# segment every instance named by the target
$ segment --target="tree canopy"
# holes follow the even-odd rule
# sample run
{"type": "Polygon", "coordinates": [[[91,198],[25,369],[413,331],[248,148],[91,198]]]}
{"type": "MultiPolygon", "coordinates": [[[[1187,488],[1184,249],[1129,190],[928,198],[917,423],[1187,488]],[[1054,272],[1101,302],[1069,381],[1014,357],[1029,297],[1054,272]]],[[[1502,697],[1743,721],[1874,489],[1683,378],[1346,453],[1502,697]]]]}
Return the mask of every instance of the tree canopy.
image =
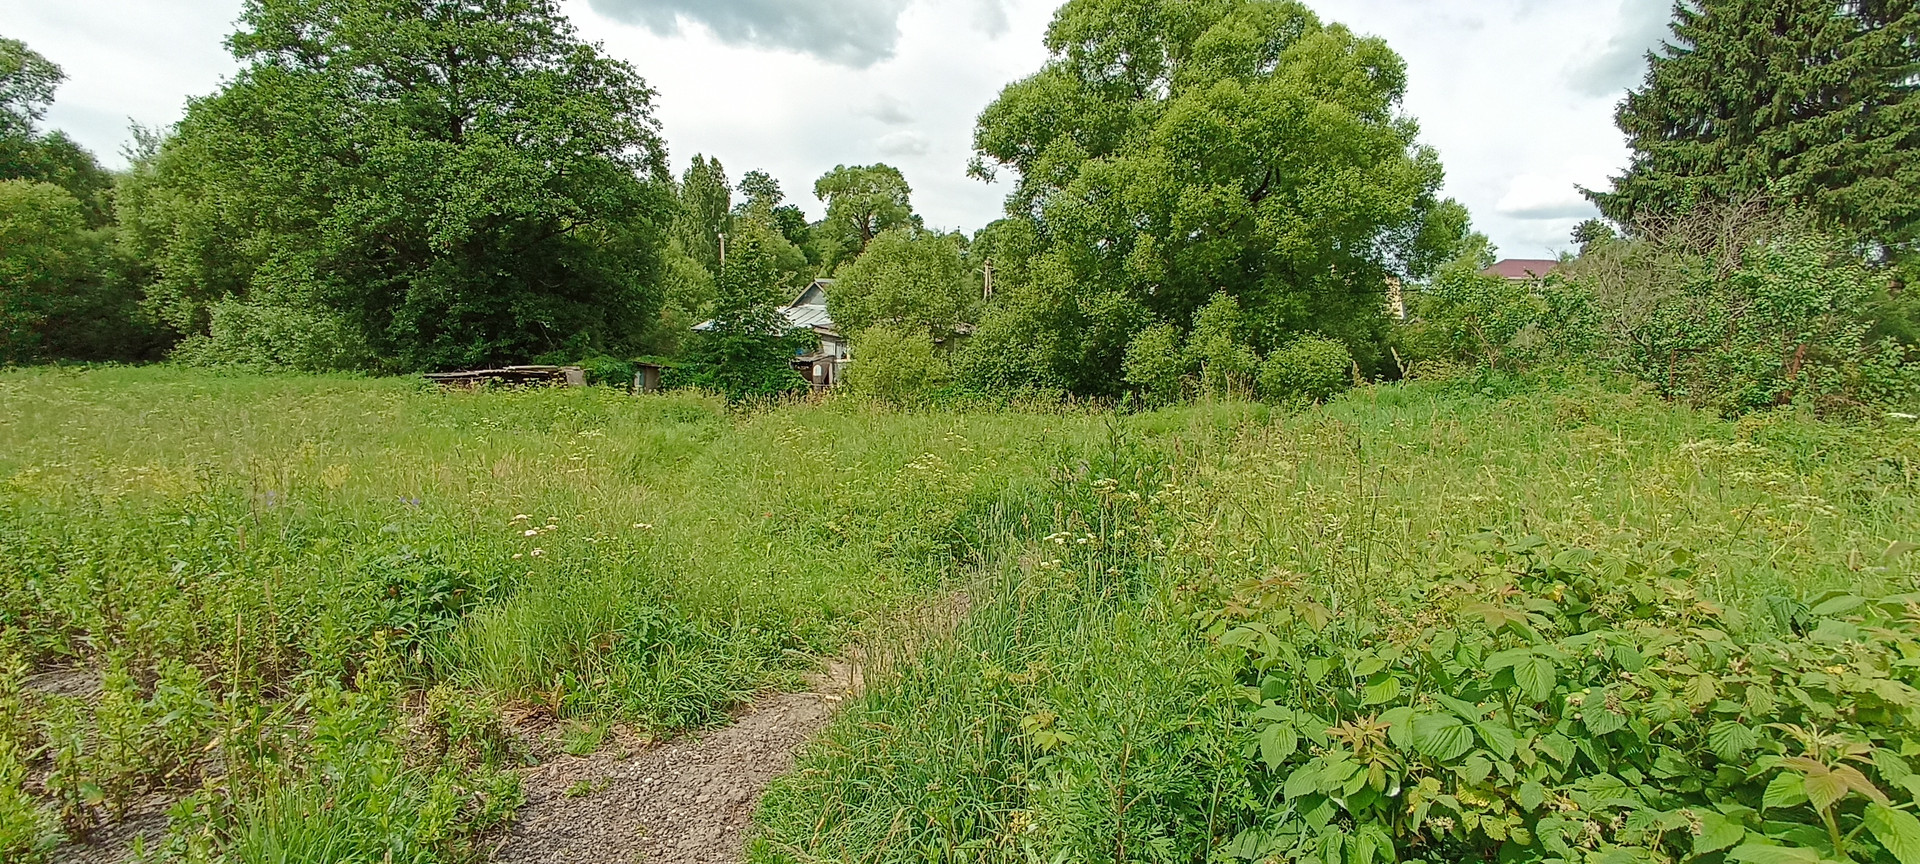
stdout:
{"type": "Polygon", "coordinates": [[[914,224],[916,220],[911,205],[911,188],[898,169],[883,163],[869,166],[838,166],[815,183],[815,196],[826,204],[826,215],[819,229],[820,236],[830,247],[824,255],[825,270],[830,273],[842,263],[857,258],[874,238],[886,231],[914,224]]]}
{"type": "Polygon", "coordinates": [[[827,299],[836,325],[845,333],[855,334],[885,323],[896,330],[923,333],[932,340],[950,337],[964,323],[976,297],[957,237],[921,230],[897,228],[876,236],[863,255],[842,269],[827,299]]]}
{"type": "Polygon", "coordinates": [[[1920,184],[1920,90],[1914,83],[1920,67],[1920,8],[1909,2],[1864,0],[1686,0],[1674,5],[1671,40],[1651,56],[1645,82],[1621,104],[1616,117],[1634,152],[1630,166],[1607,191],[1587,192],[1608,217],[1629,227],[1650,217],[1680,213],[1699,205],[1759,195],[1782,197],[1807,206],[1831,224],[1865,240],[1911,252],[1920,238],[1920,202],[1912,193],[1920,184]]]}
{"type": "Polygon", "coordinates": [[[1247,336],[1261,351],[1285,343],[1298,331],[1319,330],[1351,344],[1364,365],[1377,363],[1387,279],[1423,276],[1451,255],[1464,229],[1460,207],[1444,207],[1437,195],[1443,172],[1433,151],[1416,143],[1416,125],[1399,111],[1405,87],[1404,63],[1383,43],[1322,22],[1303,5],[1289,0],[1153,0],[1071,0],[1057,12],[1045,40],[1052,57],[1039,73],[1009,86],[981,116],[976,134],[976,176],[1014,175],[1008,214],[1032,223],[1039,250],[1028,286],[1041,300],[1001,303],[991,315],[1043,315],[1041,320],[983,327],[989,333],[1052,330],[1050,339],[974,340],[981,349],[1007,355],[1010,362],[1083,392],[1111,393],[1123,386],[1122,355],[1132,335],[1158,321],[1185,329],[1199,308],[1224,291],[1245,311],[1247,336]]]}
{"type": "Polygon", "coordinates": [[[519,360],[566,347],[619,349],[640,336],[658,309],[659,250],[673,210],[664,149],[652,112],[653,92],[631,68],[578,39],[554,0],[248,0],[230,47],[245,66],[218,94],[194,102],[173,138],[138,168],[125,215],[130,232],[158,272],[151,299],[182,332],[204,332],[211,304],[226,299],[294,307],[338,319],[394,368],[425,369],[519,360]]]}

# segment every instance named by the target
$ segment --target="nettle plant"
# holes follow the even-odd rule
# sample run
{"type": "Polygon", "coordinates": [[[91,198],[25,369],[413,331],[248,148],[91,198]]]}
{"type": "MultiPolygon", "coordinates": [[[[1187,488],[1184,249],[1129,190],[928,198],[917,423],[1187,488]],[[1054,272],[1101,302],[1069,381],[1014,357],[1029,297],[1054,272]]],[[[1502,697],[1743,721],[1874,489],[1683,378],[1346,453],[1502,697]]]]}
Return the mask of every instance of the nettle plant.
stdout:
{"type": "Polygon", "coordinates": [[[1356,864],[1414,859],[1567,862],[1920,863],[1920,822],[1913,814],[1920,783],[1909,761],[1920,749],[1920,594],[1876,599],[1838,595],[1775,606],[1780,634],[1750,635],[1690,584],[1689,555],[1675,551],[1641,564],[1574,549],[1553,551],[1535,537],[1511,543],[1483,536],[1466,562],[1402,599],[1391,623],[1358,624],[1307,601],[1268,601],[1276,594],[1251,585],[1211,622],[1222,646],[1241,655],[1250,701],[1245,731],[1258,822],[1222,849],[1227,858],[1356,864]]]}

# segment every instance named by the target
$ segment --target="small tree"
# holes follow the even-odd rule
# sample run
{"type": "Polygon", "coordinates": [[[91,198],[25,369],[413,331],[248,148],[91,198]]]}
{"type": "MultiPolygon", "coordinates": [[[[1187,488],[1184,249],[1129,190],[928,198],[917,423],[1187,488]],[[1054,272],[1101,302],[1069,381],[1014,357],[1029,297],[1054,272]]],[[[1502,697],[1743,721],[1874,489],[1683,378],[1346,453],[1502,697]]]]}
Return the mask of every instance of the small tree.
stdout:
{"type": "Polygon", "coordinates": [[[1354,360],[1346,345],[1318,334],[1306,334],[1270,354],[1261,368],[1260,382],[1262,394],[1266,399],[1277,402],[1323,401],[1347,389],[1351,385],[1354,360]]]}
{"type": "Polygon", "coordinates": [[[864,254],[842,270],[827,300],[835,322],[848,332],[859,332],[878,324],[923,331],[935,340],[951,337],[968,317],[974,302],[973,286],[956,237],[912,229],[895,229],[877,236],[864,254]]]}
{"type": "Polygon", "coordinates": [[[1192,332],[1188,342],[1188,349],[1193,365],[1198,367],[1202,389],[1207,393],[1218,396],[1251,394],[1259,366],[1259,358],[1253,348],[1246,344],[1241,310],[1238,301],[1228,294],[1221,293],[1196,313],[1192,332]]]}
{"type": "MultiPolygon", "coordinates": [[[[51,184],[14,180],[0,181],[0,362],[22,362],[47,354],[51,335],[57,343],[61,322],[82,311],[91,311],[91,305],[111,287],[112,276],[106,242],[99,232],[88,230],[83,205],[65,190],[51,184]]],[[[107,320],[72,322],[97,327],[111,326],[107,320]]]]}
{"type": "Polygon", "coordinates": [[[1151,326],[1137,334],[1128,346],[1123,368],[1126,381],[1150,404],[1174,403],[1182,397],[1190,367],[1178,330],[1171,325],[1162,323],[1151,326]]]}
{"type": "Polygon", "coordinates": [[[711,329],[694,338],[689,357],[689,383],[724,394],[734,400],[771,396],[806,389],[806,383],[792,367],[793,358],[813,346],[813,334],[792,329],[778,308],[782,298],[770,229],[756,222],[746,222],[736,242],[730,244],[728,256],[716,286],[711,329]]]}
{"type": "Polygon", "coordinates": [[[900,404],[918,401],[930,391],[951,381],[951,367],[925,330],[882,323],[874,325],[860,332],[854,339],[855,359],[851,365],[846,385],[850,393],[900,404]]]}

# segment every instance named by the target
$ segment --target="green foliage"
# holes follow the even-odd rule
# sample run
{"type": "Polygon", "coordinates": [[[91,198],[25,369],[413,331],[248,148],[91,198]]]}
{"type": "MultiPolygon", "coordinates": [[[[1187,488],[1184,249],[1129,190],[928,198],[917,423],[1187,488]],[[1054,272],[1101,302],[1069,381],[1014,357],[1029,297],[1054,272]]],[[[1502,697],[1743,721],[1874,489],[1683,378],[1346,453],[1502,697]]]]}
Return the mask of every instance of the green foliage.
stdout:
{"type": "Polygon", "coordinates": [[[827,300],[835,325],[850,333],[859,333],[877,325],[924,332],[932,339],[950,339],[972,315],[976,293],[956,237],[911,228],[888,230],[874,238],[864,254],[840,270],[827,300]]]}
{"type": "Polygon", "coordinates": [[[36,123],[43,119],[58,87],[66,77],[60,67],[29,48],[22,41],[0,37],[0,137],[29,134],[36,123]]]}
{"type": "Polygon", "coordinates": [[[1482,261],[1466,259],[1445,265],[1430,284],[1414,292],[1409,312],[1412,319],[1410,340],[1417,357],[1484,365],[1489,371],[1515,368],[1536,358],[1540,326],[1548,312],[1544,281],[1516,280],[1481,273],[1482,261]]]}
{"type": "Polygon", "coordinates": [[[675,244],[680,252],[713,274],[721,270],[721,237],[733,231],[731,187],[724,168],[718,158],[709,159],[697,153],[679,182],[679,208],[673,224],[675,244]]]}
{"type": "Polygon", "coordinates": [[[551,0],[487,0],[483,3],[250,0],[230,45],[244,67],[218,94],[193,102],[173,137],[140,162],[120,204],[133,252],[155,271],[148,298],[155,309],[182,334],[206,334],[213,305],[232,299],[339,320],[373,351],[399,369],[417,370],[519,361],[583,340],[592,348],[624,352],[643,336],[661,302],[654,288],[673,207],[649,89],[631,68],[581,41],[551,0]]]}
{"type": "Polygon", "coordinates": [[[1202,391],[1215,396],[1244,396],[1252,393],[1255,380],[1260,373],[1260,360],[1253,348],[1246,343],[1247,328],[1238,301],[1223,292],[1196,312],[1187,348],[1192,366],[1198,369],[1202,391]]]}
{"type": "MultiPolygon", "coordinates": [[[[1645,237],[1600,242],[1573,269],[1568,279],[1590,307],[1601,357],[1670,397],[1732,413],[1801,401],[1826,407],[1896,398],[1913,393],[1912,373],[1897,339],[1870,341],[1872,302],[1884,283],[1853,251],[1831,236],[1807,228],[1792,219],[1748,210],[1706,211],[1645,237]]],[[[1579,327],[1554,327],[1551,332],[1578,332],[1579,327]]]]}
{"type": "Polygon", "coordinates": [[[898,169],[882,163],[869,166],[838,166],[817,180],[814,189],[815,196],[826,204],[826,216],[814,232],[815,241],[821,245],[820,258],[823,273],[833,274],[844,263],[859,257],[874,239],[889,230],[919,226],[911,206],[911,188],[898,169]]]}
{"type": "Polygon", "coordinates": [[[765,226],[751,221],[731,245],[726,265],[719,278],[710,329],[696,335],[687,356],[688,383],[739,400],[773,396],[805,389],[806,383],[792,367],[791,360],[814,345],[817,339],[811,332],[793,329],[779,307],[786,300],[780,287],[776,247],[785,241],[765,226]]]}
{"type": "Polygon", "coordinates": [[[1279,402],[1324,401],[1352,387],[1353,357],[1342,343],[1314,334],[1306,334],[1269,354],[1261,367],[1259,381],[1261,394],[1266,399],[1279,402]]]}
{"type": "Polygon", "coordinates": [[[111,230],[89,228],[85,206],[66,191],[52,184],[0,179],[0,363],[49,358],[128,360],[147,358],[162,339],[143,317],[115,250],[111,230]]]}
{"type": "Polygon", "coordinates": [[[1421,278],[1456,253],[1464,228],[1464,209],[1437,199],[1442,173],[1434,152],[1415,143],[1415,126],[1397,111],[1405,86],[1404,63],[1382,42],[1325,24],[1298,3],[1246,0],[1202,4],[1076,0],[1059,9],[1046,37],[1051,59],[1039,73],[1009,86],[982,115],[976,133],[976,173],[990,177],[1001,167],[1017,175],[1008,213],[1039,228],[1035,287],[1046,299],[1025,308],[1050,311],[1027,325],[1078,349],[1064,371],[1074,391],[1113,396],[1122,388],[1124,347],[1138,330],[1157,322],[1184,326],[1220,292],[1237,299],[1245,316],[1247,345],[1268,351],[1306,330],[1322,331],[1355,348],[1364,369],[1380,365],[1387,277],[1421,278]],[[1110,296],[1145,312],[1131,329],[1108,336],[1091,314],[1106,307],[1110,296]],[[1081,344],[1091,335],[1114,346],[1081,344]]]}
{"type": "Polygon", "coordinates": [[[208,305],[206,333],[190,336],[177,345],[171,357],[182,364],[209,367],[234,367],[257,370],[285,370],[315,372],[340,371],[366,368],[374,364],[374,354],[360,338],[360,334],[335,315],[322,311],[294,306],[251,302],[229,298],[208,305]]]}
{"type": "Polygon", "coordinates": [[[881,323],[858,332],[852,343],[854,360],[850,365],[845,387],[849,393],[899,405],[913,404],[950,381],[953,376],[947,357],[926,332],[920,328],[881,323]]]}
{"type": "Polygon", "coordinates": [[[1904,860],[1905,845],[1919,839],[1888,807],[1912,800],[1913,711],[1920,699],[1900,659],[1920,643],[1907,596],[1877,602],[1837,592],[1800,607],[1793,633],[1747,636],[1691,584],[1687,557],[1615,560],[1580,549],[1551,549],[1536,539],[1479,538],[1456,571],[1397,603],[1421,613],[1397,633],[1345,632],[1348,625],[1305,603],[1217,631],[1221,646],[1244,657],[1242,679],[1257,696],[1245,716],[1260,762],[1249,771],[1256,799],[1271,797],[1267,817],[1231,842],[1241,858],[1353,860],[1370,855],[1447,861],[1489,854],[1519,862],[1614,854],[1674,859],[1727,852],[1733,860],[1904,860]]]}
{"type": "Polygon", "coordinates": [[[1607,192],[1589,192],[1609,218],[1631,226],[1664,214],[1682,213],[1704,203],[1737,201],[1757,194],[1780,195],[1807,207],[1847,235],[1909,254],[1920,237],[1920,223],[1907,192],[1920,180],[1920,126],[1913,121],[1920,97],[1911,86],[1920,16],[1909,4],[1831,0],[1785,5],[1764,0],[1705,0],[1675,5],[1671,37],[1651,56],[1646,81],[1620,105],[1617,119],[1634,152],[1632,164],[1607,192]]]}
{"type": "Polygon", "coordinates": [[[1142,330],[1129,342],[1123,368],[1125,378],[1150,404],[1165,404],[1179,400],[1183,396],[1190,369],[1178,329],[1166,324],[1157,324],[1142,330]]]}

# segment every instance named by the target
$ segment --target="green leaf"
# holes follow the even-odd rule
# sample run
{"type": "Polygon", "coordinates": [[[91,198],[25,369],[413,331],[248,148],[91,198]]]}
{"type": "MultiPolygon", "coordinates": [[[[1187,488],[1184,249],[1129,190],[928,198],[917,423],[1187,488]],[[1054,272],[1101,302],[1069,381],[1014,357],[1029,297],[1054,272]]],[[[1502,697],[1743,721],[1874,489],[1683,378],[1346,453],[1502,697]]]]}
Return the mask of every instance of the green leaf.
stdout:
{"type": "Polygon", "coordinates": [[[1543,785],[1535,781],[1527,781],[1520,786],[1515,795],[1515,800],[1525,811],[1534,811],[1544,804],[1547,794],[1543,785]]]}
{"type": "Polygon", "coordinates": [[[1851,595],[1842,595],[1827,600],[1816,605],[1810,610],[1810,614],[1820,617],[1827,617],[1845,614],[1858,608],[1868,602],[1865,598],[1851,595]]]}
{"type": "Polygon", "coordinates": [[[1722,761],[1733,762],[1742,754],[1756,746],[1759,739],[1757,732],[1737,722],[1723,721],[1710,728],[1708,735],[1709,749],[1722,761]]]}
{"type": "Polygon", "coordinates": [[[1483,666],[1488,673],[1493,673],[1505,668],[1510,667],[1532,656],[1532,649],[1523,647],[1510,649],[1498,652],[1489,657],[1483,666]]]}
{"type": "Polygon", "coordinates": [[[1583,715],[1583,723],[1591,734],[1597,736],[1603,736],[1623,729],[1627,724],[1627,717],[1596,705],[1591,707],[1583,715]]]}
{"type": "Polygon", "coordinates": [[[1875,803],[1869,805],[1864,815],[1864,824],[1877,840],[1902,864],[1920,864],[1920,819],[1909,813],[1875,803]]]}
{"type": "Polygon", "coordinates": [[[1485,781],[1491,774],[1493,767],[1491,762],[1482,756],[1476,754],[1468,758],[1461,769],[1461,777],[1470,785],[1478,785],[1485,781]]]}
{"type": "Polygon", "coordinates": [[[1384,711],[1380,717],[1380,722],[1388,724],[1388,737],[1393,746],[1402,750],[1410,750],[1413,746],[1413,720],[1416,713],[1412,707],[1402,706],[1384,711]]]}
{"type": "Polygon", "coordinates": [[[1702,855],[1729,848],[1740,841],[1746,834],[1746,829],[1736,821],[1712,810],[1696,809],[1695,813],[1700,822],[1701,832],[1694,838],[1692,851],[1696,855],[1702,855]]]}
{"type": "Polygon", "coordinates": [[[1363,697],[1363,705],[1368,706],[1383,704],[1394,700],[1401,694],[1401,681],[1396,677],[1388,675],[1382,677],[1366,686],[1363,697]]]}
{"type": "Polygon", "coordinates": [[[1804,782],[1801,775],[1788,771],[1781,771],[1770,781],[1763,795],[1762,810],[1791,807],[1808,802],[1808,797],[1804,788],[1804,782]]]}
{"type": "Polygon", "coordinates": [[[1747,843],[1735,848],[1727,854],[1728,859],[1749,864],[1817,864],[1822,859],[1817,852],[1810,849],[1753,843],[1747,843]]]}
{"type": "Polygon", "coordinates": [[[1261,756],[1269,770],[1276,770],[1298,750],[1298,736],[1291,723],[1275,723],[1267,726],[1260,735],[1259,742],[1261,756]]]}
{"type": "Polygon", "coordinates": [[[1414,722],[1414,745],[1416,750],[1439,761],[1449,761],[1462,755],[1472,748],[1474,741],[1473,734],[1463,721],[1454,716],[1429,714],[1417,717],[1414,722]]]}
{"type": "Polygon", "coordinates": [[[1806,776],[1803,781],[1804,793],[1815,810],[1824,810],[1846,797],[1849,791],[1848,786],[1844,778],[1834,773],[1817,773],[1806,776]]]}
{"type": "Polygon", "coordinates": [[[1695,706],[1702,706],[1710,704],[1718,698],[1720,687],[1720,682],[1716,677],[1706,674],[1701,674],[1690,680],[1684,688],[1684,693],[1689,704],[1695,706]]]}
{"type": "Polygon", "coordinates": [[[1317,765],[1310,764],[1296,769],[1285,782],[1283,791],[1285,796],[1289,801],[1314,792],[1317,788],[1320,779],[1317,765]]]}
{"type": "Polygon", "coordinates": [[[1499,723],[1488,721],[1473,723],[1474,729],[1487,748],[1502,759],[1510,760],[1515,756],[1517,740],[1514,731],[1499,723]]]}
{"type": "Polygon", "coordinates": [[[1521,689],[1534,702],[1545,702],[1552,694],[1556,681],[1555,670],[1551,661],[1537,656],[1531,656],[1514,664],[1514,676],[1521,689]]]}

